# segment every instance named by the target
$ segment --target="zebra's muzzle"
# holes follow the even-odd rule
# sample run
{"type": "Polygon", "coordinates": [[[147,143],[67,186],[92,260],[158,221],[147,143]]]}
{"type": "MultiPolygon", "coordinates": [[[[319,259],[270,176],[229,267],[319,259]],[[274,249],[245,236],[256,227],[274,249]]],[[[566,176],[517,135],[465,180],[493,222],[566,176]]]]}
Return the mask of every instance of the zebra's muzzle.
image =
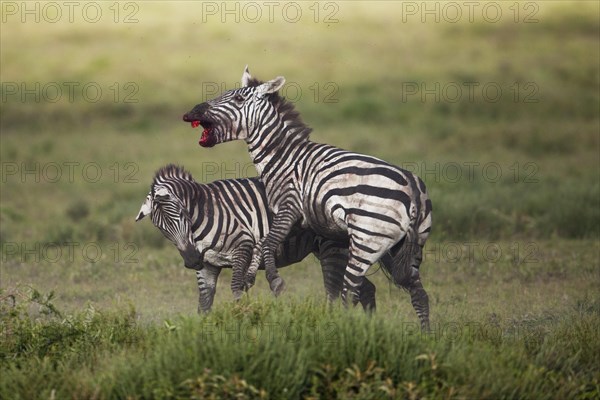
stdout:
{"type": "Polygon", "coordinates": [[[179,250],[180,254],[183,259],[185,267],[191,269],[196,270],[200,270],[203,268],[202,257],[200,253],[192,246],[188,246],[184,251],[179,250]]]}

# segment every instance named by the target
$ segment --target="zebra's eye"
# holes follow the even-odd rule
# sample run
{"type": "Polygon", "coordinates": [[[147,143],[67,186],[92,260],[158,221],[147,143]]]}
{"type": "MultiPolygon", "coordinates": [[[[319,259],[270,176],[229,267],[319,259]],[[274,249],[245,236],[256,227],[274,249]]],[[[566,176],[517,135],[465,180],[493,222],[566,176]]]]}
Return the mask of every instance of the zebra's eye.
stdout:
{"type": "Polygon", "coordinates": [[[235,102],[241,103],[245,100],[244,99],[240,94],[236,94],[233,98],[235,102]]]}

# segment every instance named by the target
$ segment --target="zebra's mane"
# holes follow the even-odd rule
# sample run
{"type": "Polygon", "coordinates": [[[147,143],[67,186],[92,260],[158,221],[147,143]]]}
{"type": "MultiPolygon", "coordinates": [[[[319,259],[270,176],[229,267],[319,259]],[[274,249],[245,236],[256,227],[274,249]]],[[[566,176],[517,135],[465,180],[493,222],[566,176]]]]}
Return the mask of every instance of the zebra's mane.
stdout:
{"type": "MultiPolygon", "coordinates": [[[[294,105],[276,92],[268,95],[268,99],[274,106],[277,111],[282,117],[283,121],[286,122],[291,129],[287,132],[292,132],[296,135],[301,137],[301,139],[308,140],[312,129],[303,122],[298,111],[295,109],[294,105]]],[[[247,86],[250,87],[254,87],[259,86],[265,82],[252,77],[249,80],[247,86]]]]}
{"type": "Polygon", "coordinates": [[[184,167],[173,164],[169,164],[160,168],[156,173],[153,181],[153,185],[161,182],[161,181],[173,179],[184,180],[192,182],[196,182],[192,176],[191,173],[184,169],[184,167]]]}

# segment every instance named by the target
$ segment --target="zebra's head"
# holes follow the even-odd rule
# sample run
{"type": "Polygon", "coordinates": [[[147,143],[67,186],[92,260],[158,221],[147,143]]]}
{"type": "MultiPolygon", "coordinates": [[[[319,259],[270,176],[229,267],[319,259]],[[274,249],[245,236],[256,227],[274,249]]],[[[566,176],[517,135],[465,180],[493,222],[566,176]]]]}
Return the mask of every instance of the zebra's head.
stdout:
{"type": "Polygon", "coordinates": [[[179,251],[184,261],[184,265],[188,268],[198,270],[203,268],[201,253],[196,249],[192,233],[192,224],[190,215],[182,200],[177,194],[173,186],[177,181],[157,181],[157,180],[164,168],[156,174],[157,175],[149,193],[138,214],[136,221],[139,221],[149,214],[153,224],[163,233],[163,235],[175,245],[179,251]]]}
{"type": "Polygon", "coordinates": [[[235,140],[245,140],[249,143],[257,133],[257,128],[264,124],[266,117],[270,119],[278,116],[278,109],[284,101],[277,93],[283,86],[286,79],[280,76],[267,82],[262,82],[252,77],[246,65],[241,81],[242,87],[228,91],[216,98],[197,105],[190,111],[183,116],[183,121],[191,123],[193,129],[202,125],[203,131],[199,143],[202,147],[211,147],[219,143],[235,140]]]}

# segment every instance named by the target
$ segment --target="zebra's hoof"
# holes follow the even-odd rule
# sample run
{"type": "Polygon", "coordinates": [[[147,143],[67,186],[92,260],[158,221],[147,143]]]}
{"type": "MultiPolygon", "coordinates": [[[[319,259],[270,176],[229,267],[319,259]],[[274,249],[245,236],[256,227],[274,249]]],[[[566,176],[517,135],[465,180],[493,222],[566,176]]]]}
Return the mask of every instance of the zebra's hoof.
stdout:
{"type": "Polygon", "coordinates": [[[285,284],[284,280],[280,277],[277,277],[270,282],[270,288],[274,295],[278,296],[283,292],[285,288],[285,284]]]}

